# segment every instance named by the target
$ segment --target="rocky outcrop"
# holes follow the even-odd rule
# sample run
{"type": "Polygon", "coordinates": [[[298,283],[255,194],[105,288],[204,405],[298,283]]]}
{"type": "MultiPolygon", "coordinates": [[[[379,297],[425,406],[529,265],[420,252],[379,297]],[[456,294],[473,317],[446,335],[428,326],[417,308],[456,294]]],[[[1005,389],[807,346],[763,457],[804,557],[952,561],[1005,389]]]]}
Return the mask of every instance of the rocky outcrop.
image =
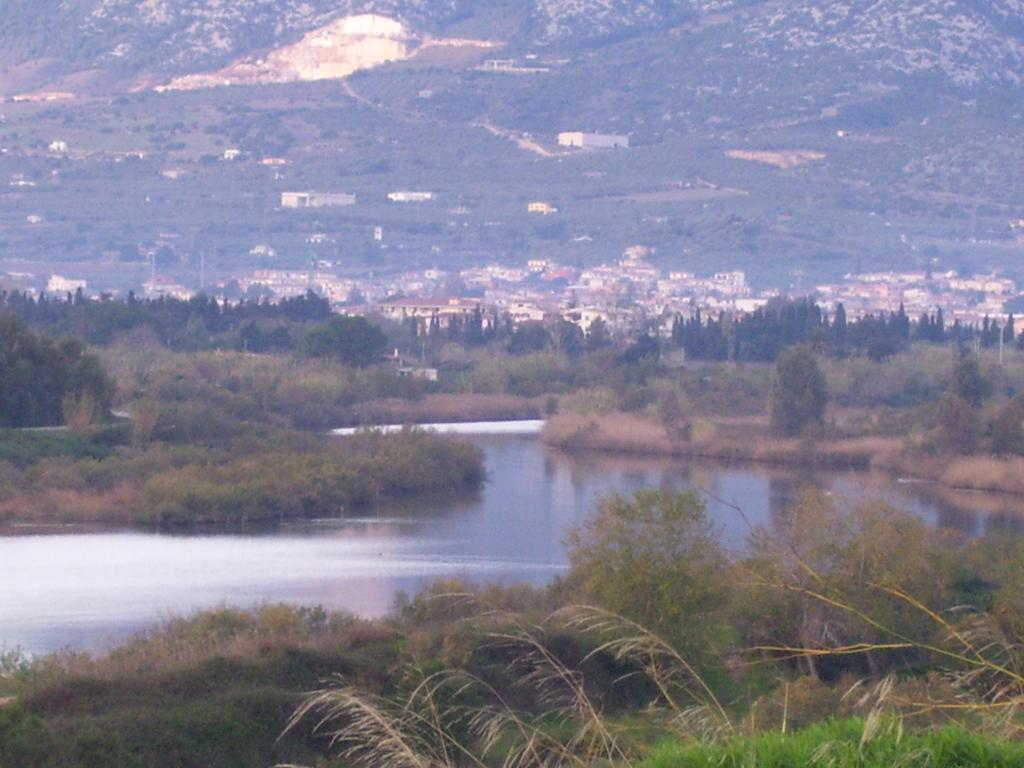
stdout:
{"type": "Polygon", "coordinates": [[[158,86],[157,90],[188,90],[212,86],[338,79],[360,70],[408,57],[413,41],[410,33],[401,22],[375,14],[364,14],[343,18],[306,34],[296,43],[272,50],[263,58],[243,59],[217,71],[174,78],[166,85],[158,86]]]}

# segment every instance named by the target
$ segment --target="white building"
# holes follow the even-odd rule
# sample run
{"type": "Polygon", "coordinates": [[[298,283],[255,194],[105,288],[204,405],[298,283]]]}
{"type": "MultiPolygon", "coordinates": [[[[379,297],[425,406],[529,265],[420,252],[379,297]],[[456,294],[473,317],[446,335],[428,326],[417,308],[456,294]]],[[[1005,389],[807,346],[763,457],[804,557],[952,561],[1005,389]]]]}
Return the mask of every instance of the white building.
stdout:
{"type": "Polygon", "coordinates": [[[563,310],[562,315],[563,319],[579,326],[585,333],[589,333],[594,323],[599,320],[610,328],[619,324],[619,320],[611,310],[605,308],[591,307],[577,307],[563,310]]]}
{"type": "Polygon", "coordinates": [[[734,301],[735,308],[738,312],[750,314],[764,307],[769,303],[769,299],[765,298],[739,298],[734,301]]]}
{"type": "Polygon", "coordinates": [[[716,288],[731,293],[743,293],[746,289],[746,274],[742,271],[718,272],[713,276],[711,281],[716,288]]]}
{"type": "Polygon", "coordinates": [[[528,203],[527,209],[529,213],[532,213],[544,215],[551,215],[558,212],[558,208],[545,201],[534,201],[528,203]]]}
{"type": "Polygon", "coordinates": [[[621,135],[578,132],[560,132],[558,136],[558,145],[567,147],[602,149],[607,148],[629,148],[629,136],[621,135]]]}
{"type": "Polygon", "coordinates": [[[347,193],[329,193],[306,191],[308,192],[281,192],[281,207],[294,209],[303,208],[314,208],[336,206],[350,206],[356,204],[356,195],[347,193]]]}
{"type": "Polygon", "coordinates": [[[479,69],[489,71],[513,71],[516,67],[516,61],[513,59],[490,59],[483,61],[479,68],[479,69]]]}
{"type": "Polygon", "coordinates": [[[407,318],[418,318],[429,319],[435,316],[444,321],[453,316],[466,317],[483,308],[479,300],[452,297],[432,299],[426,298],[396,299],[382,303],[379,307],[380,314],[388,318],[400,321],[407,318]]]}
{"type": "Polygon", "coordinates": [[[398,377],[403,378],[410,378],[438,382],[438,369],[429,367],[414,367],[403,364],[399,364],[396,370],[398,377]]]}
{"type": "Polygon", "coordinates": [[[511,318],[513,324],[517,326],[524,323],[533,322],[540,322],[545,320],[547,314],[544,309],[529,301],[517,300],[501,303],[501,308],[507,316],[511,318]]]}
{"type": "Polygon", "coordinates": [[[387,194],[388,199],[394,202],[423,202],[432,200],[435,193],[427,191],[396,191],[387,194]]]}
{"type": "Polygon", "coordinates": [[[87,286],[87,280],[65,278],[59,275],[51,275],[47,283],[47,292],[58,294],[74,293],[79,289],[85,290],[87,286]]]}
{"type": "Polygon", "coordinates": [[[155,299],[164,297],[185,300],[192,298],[193,292],[169,278],[159,276],[147,281],[142,284],[143,296],[148,299],[155,299]]]}
{"type": "Polygon", "coordinates": [[[277,255],[276,250],[268,244],[264,243],[260,243],[253,246],[249,251],[249,255],[256,258],[275,258],[277,255]]]}

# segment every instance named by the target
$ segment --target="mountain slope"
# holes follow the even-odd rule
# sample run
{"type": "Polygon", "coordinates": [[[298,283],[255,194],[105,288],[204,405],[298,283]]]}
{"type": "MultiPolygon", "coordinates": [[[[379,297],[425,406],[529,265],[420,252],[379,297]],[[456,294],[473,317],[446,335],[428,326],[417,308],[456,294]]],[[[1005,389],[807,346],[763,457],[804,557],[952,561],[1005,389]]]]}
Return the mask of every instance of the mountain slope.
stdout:
{"type": "Polygon", "coordinates": [[[185,275],[200,248],[226,270],[248,268],[252,253],[271,246],[282,265],[307,265],[313,243],[334,258],[391,267],[532,258],[596,264],[639,242],[655,249],[662,264],[699,271],[742,268],[771,285],[870,268],[1020,270],[1024,220],[1022,52],[1024,0],[474,0],[5,0],[0,20],[0,96],[43,90],[0,109],[0,253],[37,261],[86,259],[93,264],[162,248],[175,254],[185,275]],[[283,190],[342,190],[357,195],[358,205],[309,217],[279,208],[283,190]],[[569,129],[629,134],[629,151],[576,153],[557,146],[556,133],[569,129]],[[386,193],[406,189],[435,191],[437,205],[394,206],[386,193]],[[549,201],[560,213],[542,222],[525,210],[530,200],[549,201]],[[380,247],[365,241],[376,225],[388,234],[380,247]]]}
{"type": "Polygon", "coordinates": [[[295,42],[308,33],[346,16],[371,13],[393,18],[417,33],[431,33],[450,27],[471,25],[475,19],[496,12],[519,18],[511,44],[515,50],[552,48],[571,51],[657,31],[673,30],[719,46],[728,66],[746,75],[756,74],[767,64],[786,67],[847,68],[884,75],[931,75],[958,86],[1021,84],[1024,73],[1024,0],[852,0],[822,3],[818,0],[545,0],[484,0],[212,0],[7,0],[0,24],[0,64],[10,66],[45,59],[54,74],[96,69],[125,75],[170,76],[220,68],[241,57],[295,42]]]}
{"type": "Polygon", "coordinates": [[[988,2],[957,0],[931,0],[927,2],[908,2],[904,0],[861,0],[850,3],[799,2],[786,4],[785,9],[764,14],[746,24],[742,35],[758,55],[769,57],[781,51],[797,56],[818,52],[842,55],[881,72],[887,71],[907,74],[940,73],[956,84],[969,85],[984,83],[1021,83],[1024,72],[1024,4],[1019,0],[992,0],[988,2]]]}

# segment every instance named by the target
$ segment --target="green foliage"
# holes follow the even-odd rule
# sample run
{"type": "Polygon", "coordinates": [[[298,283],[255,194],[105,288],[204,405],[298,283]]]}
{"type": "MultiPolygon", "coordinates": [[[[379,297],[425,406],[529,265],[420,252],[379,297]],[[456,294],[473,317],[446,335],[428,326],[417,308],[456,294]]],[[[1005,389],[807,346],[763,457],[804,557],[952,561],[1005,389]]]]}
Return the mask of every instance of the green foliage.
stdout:
{"type": "Polygon", "coordinates": [[[154,341],[179,350],[196,350],[214,347],[239,348],[254,352],[293,348],[290,327],[326,320],[331,315],[329,302],[312,292],[283,299],[276,303],[249,301],[220,303],[202,294],[187,300],[168,298],[140,301],[131,292],[125,301],[106,299],[91,301],[78,296],[67,300],[42,297],[35,299],[23,293],[0,291],[0,303],[33,329],[55,337],[69,334],[83,338],[92,344],[107,345],[126,334],[146,334],[154,341]]]}
{"type": "Polygon", "coordinates": [[[660,356],[660,349],[657,339],[648,334],[643,334],[627,347],[618,358],[621,363],[628,366],[635,366],[641,369],[649,369],[658,363],[660,356]]]}
{"type": "Polygon", "coordinates": [[[282,726],[298,701],[298,694],[339,669],[362,669],[368,674],[389,662],[395,650],[391,632],[367,632],[356,619],[319,610],[268,605],[249,611],[218,609],[187,619],[177,619],[114,650],[109,658],[94,661],[84,656],[54,657],[38,660],[20,685],[18,705],[0,707],[0,767],[7,768],[126,768],[172,765],[187,768],[259,768],[283,762],[313,762],[319,749],[300,735],[281,736],[282,726]]]}
{"type": "Polygon", "coordinates": [[[562,319],[557,324],[555,330],[555,336],[557,340],[558,348],[570,358],[576,358],[583,354],[586,350],[586,338],[580,326],[562,319]]]}
{"type": "Polygon", "coordinates": [[[830,397],[837,405],[876,409],[881,407],[910,408],[936,402],[947,388],[949,351],[936,345],[917,344],[880,364],[863,357],[848,357],[841,359],[825,359],[821,363],[829,384],[830,397]]]}
{"type": "Polygon", "coordinates": [[[192,464],[154,474],[145,481],[140,513],[161,524],[226,523],[258,520],[339,516],[347,509],[381,500],[476,487],[483,479],[482,454],[473,446],[420,432],[408,431],[396,435],[368,434],[336,439],[336,443],[299,453],[264,451],[244,458],[213,465],[192,464]]]}
{"type": "Polygon", "coordinates": [[[935,415],[937,448],[939,452],[967,455],[975,453],[978,448],[981,428],[980,414],[968,401],[951,391],[938,404],[935,415]]]}
{"type": "Polygon", "coordinates": [[[269,355],[256,355],[234,352],[171,353],[158,348],[119,344],[102,351],[106,363],[117,375],[119,386],[133,401],[128,408],[137,424],[136,414],[148,413],[147,420],[156,419],[149,437],[171,441],[223,443],[248,430],[258,434],[289,425],[303,429],[324,429],[354,423],[357,404],[382,398],[418,399],[433,388],[432,383],[399,377],[387,366],[352,367],[330,359],[269,355]],[[202,423],[207,415],[212,423],[220,423],[223,433],[202,423]],[[226,419],[240,423],[223,424],[226,419]]]}
{"type": "Polygon", "coordinates": [[[552,338],[550,333],[541,322],[532,322],[523,324],[514,331],[508,341],[508,352],[514,355],[520,355],[544,351],[552,345],[552,338]]]}
{"type": "Polygon", "coordinates": [[[600,318],[595,318],[588,329],[586,335],[586,349],[591,352],[602,350],[612,345],[612,339],[608,327],[604,320],[600,318]]]}
{"type": "Polygon", "coordinates": [[[828,388],[826,380],[813,353],[807,347],[793,347],[779,355],[772,387],[770,403],[770,415],[772,427],[776,433],[789,437],[796,436],[808,427],[823,422],[828,400],[828,388]]]}
{"type": "Polygon", "coordinates": [[[708,659],[722,631],[722,611],[726,601],[726,561],[700,498],[694,493],[674,493],[650,490],[637,492],[631,499],[616,495],[600,501],[597,512],[568,535],[573,583],[586,598],[672,639],[684,657],[708,659]]]}
{"type": "Polygon", "coordinates": [[[306,332],[301,341],[301,349],[306,356],[333,358],[340,362],[360,366],[366,366],[376,361],[386,348],[387,340],[380,328],[370,323],[364,318],[356,316],[336,316],[326,323],[306,332]]]}
{"type": "Polygon", "coordinates": [[[751,535],[750,554],[741,564],[741,570],[753,577],[753,588],[739,593],[736,616],[752,646],[823,651],[820,656],[796,654],[808,674],[833,678],[843,672],[875,672],[921,659],[916,650],[908,647],[829,657],[828,649],[839,649],[862,643],[884,643],[898,636],[905,641],[930,642],[937,627],[925,613],[908,609],[908,604],[895,592],[908,594],[939,611],[952,606],[953,557],[939,534],[914,515],[883,504],[866,502],[847,510],[830,497],[808,490],[791,506],[773,531],[760,530],[751,535]]]}
{"type": "Polygon", "coordinates": [[[0,707],[0,768],[47,768],[52,765],[53,753],[56,739],[42,717],[27,712],[20,706],[0,707]]]}
{"type": "Polygon", "coordinates": [[[1010,768],[1024,763],[1024,744],[995,741],[953,726],[934,731],[905,731],[893,720],[873,733],[870,724],[861,720],[844,720],[821,723],[791,734],[768,732],[751,737],[739,737],[716,743],[672,741],[661,745],[650,758],[640,763],[641,768],[804,768],[973,768],[1010,768]]]}
{"type": "Polygon", "coordinates": [[[67,432],[28,432],[20,430],[0,430],[0,461],[5,461],[22,468],[32,465],[44,458],[61,456],[76,459],[103,459],[112,455],[116,445],[123,443],[128,439],[125,430],[122,426],[116,425],[103,428],[87,434],[67,432]]]}
{"type": "Polygon", "coordinates": [[[992,383],[983,377],[977,358],[973,354],[964,353],[959,356],[953,370],[950,392],[964,401],[973,408],[980,408],[984,400],[992,395],[992,383]]]}
{"type": "Polygon", "coordinates": [[[96,356],[86,353],[82,343],[72,339],[64,339],[58,342],[31,333],[23,323],[11,314],[2,314],[0,318],[0,427],[20,427],[51,426],[63,423],[66,403],[91,402],[89,418],[104,419],[108,416],[113,395],[113,384],[104,372],[96,356]]]}
{"type": "Polygon", "coordinates": [[[1018,397],[1003,404],[994,415],[989,428],[992,454],[1024,456],[1024,398],[1018,397]]]}

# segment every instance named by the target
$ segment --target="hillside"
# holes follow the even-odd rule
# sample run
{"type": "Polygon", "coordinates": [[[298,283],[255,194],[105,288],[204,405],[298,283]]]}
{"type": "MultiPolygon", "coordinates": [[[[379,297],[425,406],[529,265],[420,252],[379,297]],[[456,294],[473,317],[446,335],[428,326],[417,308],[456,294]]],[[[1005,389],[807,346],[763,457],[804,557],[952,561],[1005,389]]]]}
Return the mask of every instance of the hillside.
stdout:
{"type": "Polygon", "coordinates": [[[348,16],[371,13],[391,18],[422,34],[489,26],[497,16],[505,19],[510,44],[519,49],[572,49],[668,30],[682,43],[722,50],[725,68],[753,75],[768,63],[793,68],[830,64],[877,75],[937,74],[957,85],[1021,83],[1024,57],[1024,4],[1019,0],[914,0],[857,0],[847,3],[764,0],[533,0],[521,3],[457,0],[243,0],[225,4],[208,0],[9,0],[0,25],[4,65],[28,70],[40,62],[52,74],[102,71],[139,76],[178,75],[222,67],[240,57],[296,42],[305,34],[348,16]]]}
{"type": "Polygon", "coordinates": [[[0,123],[0,258],[75,262],[83,273],[101,261],[122,280],[144,277],[140,254],[163,247],[186,272],[200,251],[217,255],[214,273],[250,266],[249,250],[270,245],[280,267],[308,262],[311,235],[336,244],[314,250],[362,268],[460,264],[483,259],[522,260],[537,255],[586,264],[616,257],[629,243],[650,245],[661,264],[701,270],[735,266],[783,287],[874,265],[1021,271],[1020,244],[1010,223],[1024,218],[1020,136],[1024,90],[1024,0],[861,0],[824,4],[803,0],[533,0],[341,0],[242,0],[228,4],[201,0],[9,0],[0,23],[0,96],[8,96],[0,123]],[[306,215],[279,211],[280,193],[289,189],[337,189],[357,194],[358,206],[306,215]],[[566,153],[554,141],[564,129],[628,133],[631,147],[626,153],[566,153]],[[418,188],[435,190],[439,202],[414,209],[386,205],[387,191],[418,188]],[[535,199],[557,203],[559,216],[542,222],[526,215],[525,201],[535,199]],[[366,243],[375,224],[387,231],[387,249],[366,243]],[[243,153],[233,164],[218,159],[228,147],[243,153]],[[48,150],[54,140],[68,144],[66,153],[48,150]],[[287,165],[259,165],[268,156],[287,165]]]}

